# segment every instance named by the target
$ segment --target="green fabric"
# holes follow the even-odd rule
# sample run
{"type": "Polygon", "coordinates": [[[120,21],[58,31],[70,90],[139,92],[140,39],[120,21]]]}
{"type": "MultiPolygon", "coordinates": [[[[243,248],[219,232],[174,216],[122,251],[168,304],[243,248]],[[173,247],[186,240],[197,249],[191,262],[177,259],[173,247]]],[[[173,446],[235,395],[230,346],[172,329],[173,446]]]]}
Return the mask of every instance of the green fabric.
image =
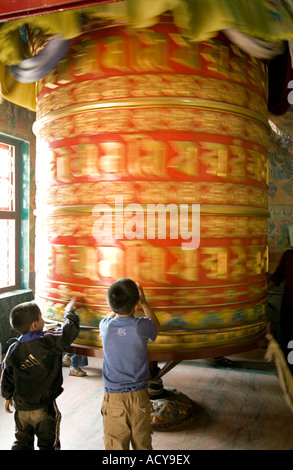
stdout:
{"type": "Polygon", "coordinates": [[[277,9],[269,0],[138,0],[125,0],[125,1],[103,4],[83,10],[91,17],[107,19],[120,19],[135,27],[147,27],[156,23],[160,14],[169,11],[173,12],[175,24],[182,29],[185,35],[194,41],[203,41],[215,36],[217,32],[230,27],[234,27],[245,33],[267,41],[273,42],[281,40],[287,40],[293,38],[293,17],[279,1],[277,9]]]}
{"type": "Polygon", "coordinates": [[[66,39],[77,37],[81,32],[81,12],[91,19],[118,20],[133,27],[142,28],[151,26],[158,21],[158,16],[168,11],[172,12],[175,24],[179,27],[183,35],[195,41],[204,41],[213,37],[220,31],[233,27],[246,34],[273,43],[293,39],[293,15],[286,10],[284,3],[278,2],[277,6],[269,0],[125,0],[102,4],[91,7],[37,16],[28,17],[0,23],[0,78],[2,95],[8,100],[32,110],[36,108],[35,89],[34,84],[21,84],[16,82],[9,73],[8,66],[19,63],[23,58],[23,41],[20,36],[19,31],[20,27],[27,24],[30,28],[48,35],[53,35],[60,33],[66,39]]]}
{"type": "Polygon", "coordinates": [[[25,84],[20,83],[15,80],[12,76],[9,71],[8,66],[0,63],[0,75],[1,93],[4,98],[13,103],[28,109],[32,111],[36,111],[36,87],[35,83],[25,84]]]}

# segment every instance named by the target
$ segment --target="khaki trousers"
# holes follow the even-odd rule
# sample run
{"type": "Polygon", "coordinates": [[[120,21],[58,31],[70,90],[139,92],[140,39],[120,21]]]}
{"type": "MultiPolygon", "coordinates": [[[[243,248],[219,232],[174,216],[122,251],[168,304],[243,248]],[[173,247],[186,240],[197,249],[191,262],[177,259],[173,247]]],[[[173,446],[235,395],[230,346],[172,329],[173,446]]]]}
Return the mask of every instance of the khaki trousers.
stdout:
{"type": "Polygon", "coordinates": [[[104,434],[105,450],[129,450],[131,442],[133,450],[152,450],[151,427],[151,419],[150,415],[151,407],[147,389],[144,389],[133,392],[115,393],[109,393],[105,392],[101,412],[103,416],[104,434]]]}

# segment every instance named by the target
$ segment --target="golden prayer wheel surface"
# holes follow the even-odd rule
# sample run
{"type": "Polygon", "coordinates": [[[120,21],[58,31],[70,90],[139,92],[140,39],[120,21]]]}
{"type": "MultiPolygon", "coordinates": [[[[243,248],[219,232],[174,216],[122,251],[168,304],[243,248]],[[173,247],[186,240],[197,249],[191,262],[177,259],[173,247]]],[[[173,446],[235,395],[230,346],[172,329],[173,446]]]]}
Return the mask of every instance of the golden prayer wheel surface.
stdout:
{"type": "MultiPolygon", "coordinates": [[[[201,43],[191,43],[183,37],[167,15],[153,28],[139,29],[110,24],[91,24],[72,46],[69,55],[54,72],[38,83],[37,118],[34,129],[37,136],[37,266],[36,295],[46,318],[61,321],[65,305],[71,296],[76,296],[82,325],[96,327],[109,310],[106,301],[106,289],[116,278],[129,277],[140,282],[161,323],[162,330],[155,343],[149,345],[150,354],[157,358],[161,355],[197,357],[209,356],[212,349],[235,351],[242,347],[248,349],[264,335],[266,323],[267,219],[267,72],[265,64],[241,51],[223,36],[201,43]]],[[[102,348],[98,330],[81,330],[77,343],[102,348]]]]}

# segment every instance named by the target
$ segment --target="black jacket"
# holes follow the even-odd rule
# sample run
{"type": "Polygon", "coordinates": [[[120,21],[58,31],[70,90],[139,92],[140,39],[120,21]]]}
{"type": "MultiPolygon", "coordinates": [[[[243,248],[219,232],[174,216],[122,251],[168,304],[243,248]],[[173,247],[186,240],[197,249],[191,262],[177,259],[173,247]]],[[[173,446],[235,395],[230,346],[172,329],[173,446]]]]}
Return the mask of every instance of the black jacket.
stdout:
{"type": "Polygon", "coordinates": [[[63,381],[62,368],[62,355],[65,349],[72,343],[79,333],[79,318],[75,313],[69,312],[66,316],[66,320],[61,328],[55,328],[45,331],[37,331],[24,334],[13,343],[8,350],[2,365],[1,388],[1,394],[7,400],[13,398],[15,409],[20,410],[32,410],[40,408],[51,402],[61,394],[63,390],[62,385],[63,381]]]}

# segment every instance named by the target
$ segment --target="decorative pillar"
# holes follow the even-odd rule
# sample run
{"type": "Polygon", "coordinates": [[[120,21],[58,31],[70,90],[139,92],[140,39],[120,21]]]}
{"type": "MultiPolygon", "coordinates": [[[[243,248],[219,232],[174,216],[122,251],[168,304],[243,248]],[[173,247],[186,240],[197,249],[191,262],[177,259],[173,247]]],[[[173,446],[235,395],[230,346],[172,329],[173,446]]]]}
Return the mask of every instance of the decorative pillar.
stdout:
{"type": "MultiPolygon", "coordinates": [[[[114,24],[89,23],[72,45],[68,57],[60,63],[55,71],[37,84],[37,118],[34,128],[37,138],[37,188],[36,295],[47,318],[60,321],[70,296],[76,296],[82,324],[95,328],[107,313],[106,290],[119,277],[129,277],[140,282],[161,323],[162,330],[156,342],[149,345],[150,360],[195,358],[255,348],[266,332],[267,210],[267,141],[269,133],[267,115],[267,72],[265,63],[241,51],[223,36],[201,43],[192,43],[182,36],[167,14],[154,26],[143,30],[114,24]],[[200,204],[200,244],[196,237],[196,220],[191,217],[200,204]],[[166,237],[157,229],[152,232],[154,222],[164,230],[164,216],[166,221],[166,237]],[[187,210],[188,217],[180,214],[187,210]]],[[[97,330],[81,331],[77,343],[102,348],[97,330]]]]}

